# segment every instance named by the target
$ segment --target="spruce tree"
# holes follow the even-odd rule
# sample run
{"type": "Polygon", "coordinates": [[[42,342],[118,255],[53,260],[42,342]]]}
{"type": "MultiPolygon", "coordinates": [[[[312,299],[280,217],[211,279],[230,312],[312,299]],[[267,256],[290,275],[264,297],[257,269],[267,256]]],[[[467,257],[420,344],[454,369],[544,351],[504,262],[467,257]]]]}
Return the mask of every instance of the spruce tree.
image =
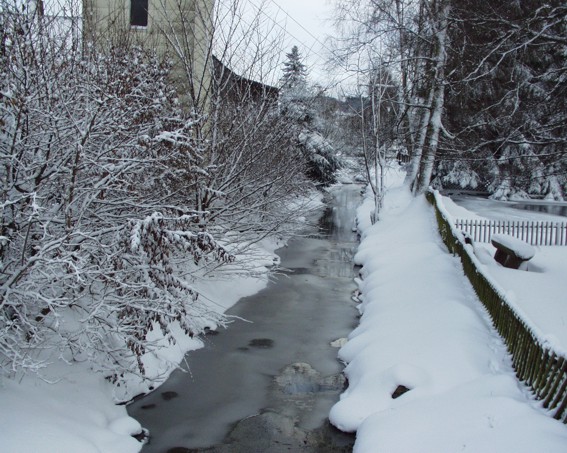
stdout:
{"type": "Polygon", "coordinates": [[[321,184],[328,184],[335,181],[335,171],[339,168],[339,163],[332,145],[317,129],[317,123],[315,119],[317,113],[313,107],[313,95],[309,92],[306,67],[303,63],[297,46],[293,46],[283,65],[283,75],[280,81],[280,114],[290,121],[291,127],[297,132],[297,142],[299,150],[307,160],[307,176],[321,184]]]}
{"type": "Polygon", "coordinates": [[[287,59],[283,64],[283,75],[280,82],[281,84],[282,91],[290,93],[300,94],[305,91],[307,83],[307,72],[306,67],[302,62],[302,57],[300,54],[297,46],[293,46],[290,53],[286,53],[287,59]]]}

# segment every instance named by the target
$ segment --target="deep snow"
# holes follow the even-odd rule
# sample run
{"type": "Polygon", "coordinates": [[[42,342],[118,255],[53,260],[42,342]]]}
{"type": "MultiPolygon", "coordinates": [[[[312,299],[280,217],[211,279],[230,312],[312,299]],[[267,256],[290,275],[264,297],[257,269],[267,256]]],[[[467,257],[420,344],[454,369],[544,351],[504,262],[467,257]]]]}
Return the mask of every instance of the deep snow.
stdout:
{"type": "Polygon", "coordinates": [[[400,185],[402,174],[390,173],[389,189],[378,224],[370,225],[371,197],[357,211],[362,239],[355,261],[363,266],[359,283],[361,294],[360,323],[338,354],[348,365],[345,370],[350,385],[330,412],[330,421],[342,430],[357,431],[355,453],[461,452],[567,452],[567,428],[550,417],[515,378],[506,349],[463,273],[458,259],[447,253],[438,233],[432,208],[423,197],[414,198],[400,185]],[[399,384],[409,388],[405,394],[396,398],[392,396],[399,384]]]}
{"type": "MultiPolygon", "coordinates": [[[[5,379],[0,382],[0,451],[8,453],[137,453],[143,445],[130,435],[140,431],[140,423],[128,416],[125,406],[115,405],[116,401],[122,401],[140,392],[144,392],[164,381],[175,367],[182,362],[185,353],[203,347],[202,340],[185,336],[178,328],[177,344],[167,346],[162,336],[154,332],[152,340],[164,343],[164,348],[143,358],[149,376],[156,379],[157,383],[133,377],[125,385],[114,387],[99,374],[93,373],[87,364],[67,363],[59,360],[42,371],[42,379],[35,375],[22,376],[18,381],[5,379]]],[[[224,279],[214,282],[207,293],[211,307],[219,311],[224,311],[243,297],[257,292],[267,284],[267,273],[253,277],[240,277],[237,282],[224,279]]],[[[272,253],[266,249],[265,256],[272,253]]]]}
{"type": "MultiPolygon", "coordinates": [[[[378,224],[370,225],[371,198],[358,209],[358,225],[363,238],[355,259],[362,265],[360,323],[338,353],[348,365],[345,370],[350,385],[330,413],[331,421],[343,430],[357,430],[356,453],[496,452],[567,452],[567,428],[550,417],[515,378],[506,350],[463,274],[458,260],[447,253],[438,235],[432,209],[422,197],[415,199],[400,185],[403,176],[395,172],[390,175],[390,186],[378,224]],[[400,384],[411,389],[394,400],[392,394],[400,384]]],[[[0,390],[0,450],[12,453],[46,452],[71,453],[81,452],[132,453],[139,451],[141,445],[129,435],[139,429],[139,424],[127,415],[125,408],[114,404],[111,385],[89,371],[87,365],[57,363],[46,371],[46,377],[55,381],[48,383],[31,376],[18,381],[3,381],[0,390]]],[[[494,266],[494,275],[517,296],[526,294],[533,278],[562,279],[565,283],[564,256],[556,258],[538,249],[532,263],[534,268],[527,279],[494,266]]],[[[260,276],[237,284],[215,285],[210,300],[224,300],[219,310],[224,310],[245,294],[255,292],[265,284],[260,276]]],[[[164,379],[172,364],[183,356],[185,349],[200,347],[199,340],[191,340],[177,350],[164,350],[162,357],[145,358],[164,379]]],[[[556,321],[555,329],[564,326],[565,318],[547,315],[541,323],[556,321]]],[[[541,314],[536,300],[526,300],[533,305],[533,315],[541,314]]],[[[272,258],[267,250],[261,263],[268,264],[272,258]]],[[[566,344],[557,331],[558,343],[566,344]]],[[[561,294],[554,299],[557,308],[561,294]]]]}
{"type": "MultiPolygon", "coordinates": [[[[115,404],[159,386],[182,361],[187,352],[201,348],[204,343],[199,339],[186,337],[181,330],[173,324],[172,329],[177,331],[176,344],[168,344],[157,330],[149,335],[151,341],[161,343],[164,347],[156,353],[148,353],[142,358],[148,375],[153,381],[133,375],[121,387],[115,387],[105,380],[102,375],[92,371],[88,363],[68,363],[61,359],[55,361],[42,370],[41,377],[30,374],[0,381],[0,453],[137,453],[143,445],[130,435],[141,431],[140,423],[128,416],[125,406],[115,404]]],[[[231,268],[227,266],[205,280],[198,289],[202,298],[207,300],[210,310],[223,313],[241,298],[258,292],[267,285],[269,276],[267,269],[279,260],[273,251],[284,244],[278,240],[262,240],[248,248],[245,255],[240,254],[239,259],[246,260],[248,265],[245,273],[236,267],[231,268]]],[[[312,209],[322,206],[322,194],[310,193],[301,204],[308,203],[312,209]]]]}
{"type": "MultiPolygon", "coordinates": [[[[567,353],[567,304],[565,299],[567,292],[567,246],[535,246],[535,255],[527,264],[527,272],[504,268],[498,265],[494,260],[495,248],[490,244],[477,242],[474,246],[475,254],[480,262],[480,268],[502,289],[511,305],[515,306],[526,322],[540,337],[541,341],[549,343],[558,352],[567,353]]],[[[476,201],[474,205],[477,212],[473,213],[460,206],[447,197],[442,197],[442,203],[450,217],[464,219],[484,219],[485,212],[480,201],[476,201]]],[[[517,216],[522,215],[521,220],[547,220],[551,217],[555,221],[565,221],[565,217],[552,217],[548,214],[514,210],[510,208],[506,210],[500,209],[497,215],[500,220],[510,213],[517,216]]],[[[490,200],[487,208],[489,215],[494,215],[490,200]]]]}

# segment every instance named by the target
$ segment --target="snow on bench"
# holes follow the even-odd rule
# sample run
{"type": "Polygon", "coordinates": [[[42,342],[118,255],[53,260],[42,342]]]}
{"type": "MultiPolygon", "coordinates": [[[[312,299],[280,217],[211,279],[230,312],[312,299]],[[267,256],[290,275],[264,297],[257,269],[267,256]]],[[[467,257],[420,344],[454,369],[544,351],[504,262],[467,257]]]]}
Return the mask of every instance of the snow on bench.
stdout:
{"type": "Polygon", "coordinates": [[[512,236],[501,234],[494,234],[491,239],[491,243],[497,250],[494,257],[497,262],[508,268],[517,269],[524,268],[523,264],[530,260],[535,254],[535,249],[529,244],[519,239],[512,236]]]}

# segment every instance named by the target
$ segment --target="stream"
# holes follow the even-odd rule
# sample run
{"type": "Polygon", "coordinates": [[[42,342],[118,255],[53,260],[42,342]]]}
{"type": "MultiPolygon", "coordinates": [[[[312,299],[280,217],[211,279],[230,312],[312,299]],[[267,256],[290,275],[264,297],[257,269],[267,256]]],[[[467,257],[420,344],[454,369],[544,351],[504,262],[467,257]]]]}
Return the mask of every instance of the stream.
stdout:
{"type": "Polygon", "coordinates": [[[175,371],[166,382],[155,391],[127,406],[129,413],[150,431],[150,440],[141,453],[236,452],[256,453],[267,452],[351,452],[355,436],[342,433],[328,423],[327,414],[345,387],[341,364],[337,359],[338,340],[347,336],[357,324],[357,312],[351,296],[355,288],[352,257],[357,245],[357,236],[353,230],[356,207],[360,204],[360,185],[343,185],[332,189],[318,225],[314,225],[300,237],[292,239],[287,246],[277,251],[284,272],[276,275],[266,289],[241,300],[226,313],[237,320],[224,329],[205,337],[205,347],[186,355],[188,371],[175,371]]]}
{"type": "Polygon", "coordinates": [[[534,220],[560,222],[565,220],[561,217],[567,217],[567,203],[541,200],[502,201],[489,199],[484,197],[465,195],[451,195],[450,198],[459,205],[483,217],[496,220],[534,220]]]}

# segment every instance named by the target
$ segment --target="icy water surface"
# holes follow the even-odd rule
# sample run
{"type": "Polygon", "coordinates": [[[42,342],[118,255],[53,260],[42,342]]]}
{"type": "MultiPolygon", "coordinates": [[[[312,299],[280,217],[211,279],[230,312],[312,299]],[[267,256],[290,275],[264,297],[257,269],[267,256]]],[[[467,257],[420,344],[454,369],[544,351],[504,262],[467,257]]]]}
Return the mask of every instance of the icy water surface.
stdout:
{"type": "Polygon", "coordinates": [[[355,210],[360,201],[360,186],[341,186],[332,191],[332,197],[319,222],[306,236],[292,240],[288,246],[278,251],[282,261],[281,266],[290,270],[284,275],[280,275],[264,290],[237,303],[227,314],[242,318],[214,335],[207,335],[204,349],[191,352],[186,357],[190,372],[175,371],[166,383],[154,392],[129,406],[129,413],[151,431],[151,440],[142,453],[181,453],[193,451],[222,452],[326,452],[351,451],[353,438],[338,432],[328,425],[327,415],[343,388],[342,366],[337,360],[337,350],[330,343],[347,335],[356,324],[356,311],[350,295],[354,289],[352,257],[357,245],[356,235],[353,231],[355,210]]]}
{"type": "Polygon", "coordinates": [[[461,195],[454,195],[449,197],[458,204],[469,210],[489,219],[500,220],[527,220],[550,221],[564,221],[563,217],[567,217],[567,203],[563,202],[551,202],[543,200],[509,201],[499,201],[481,197],[461,195]]]}

